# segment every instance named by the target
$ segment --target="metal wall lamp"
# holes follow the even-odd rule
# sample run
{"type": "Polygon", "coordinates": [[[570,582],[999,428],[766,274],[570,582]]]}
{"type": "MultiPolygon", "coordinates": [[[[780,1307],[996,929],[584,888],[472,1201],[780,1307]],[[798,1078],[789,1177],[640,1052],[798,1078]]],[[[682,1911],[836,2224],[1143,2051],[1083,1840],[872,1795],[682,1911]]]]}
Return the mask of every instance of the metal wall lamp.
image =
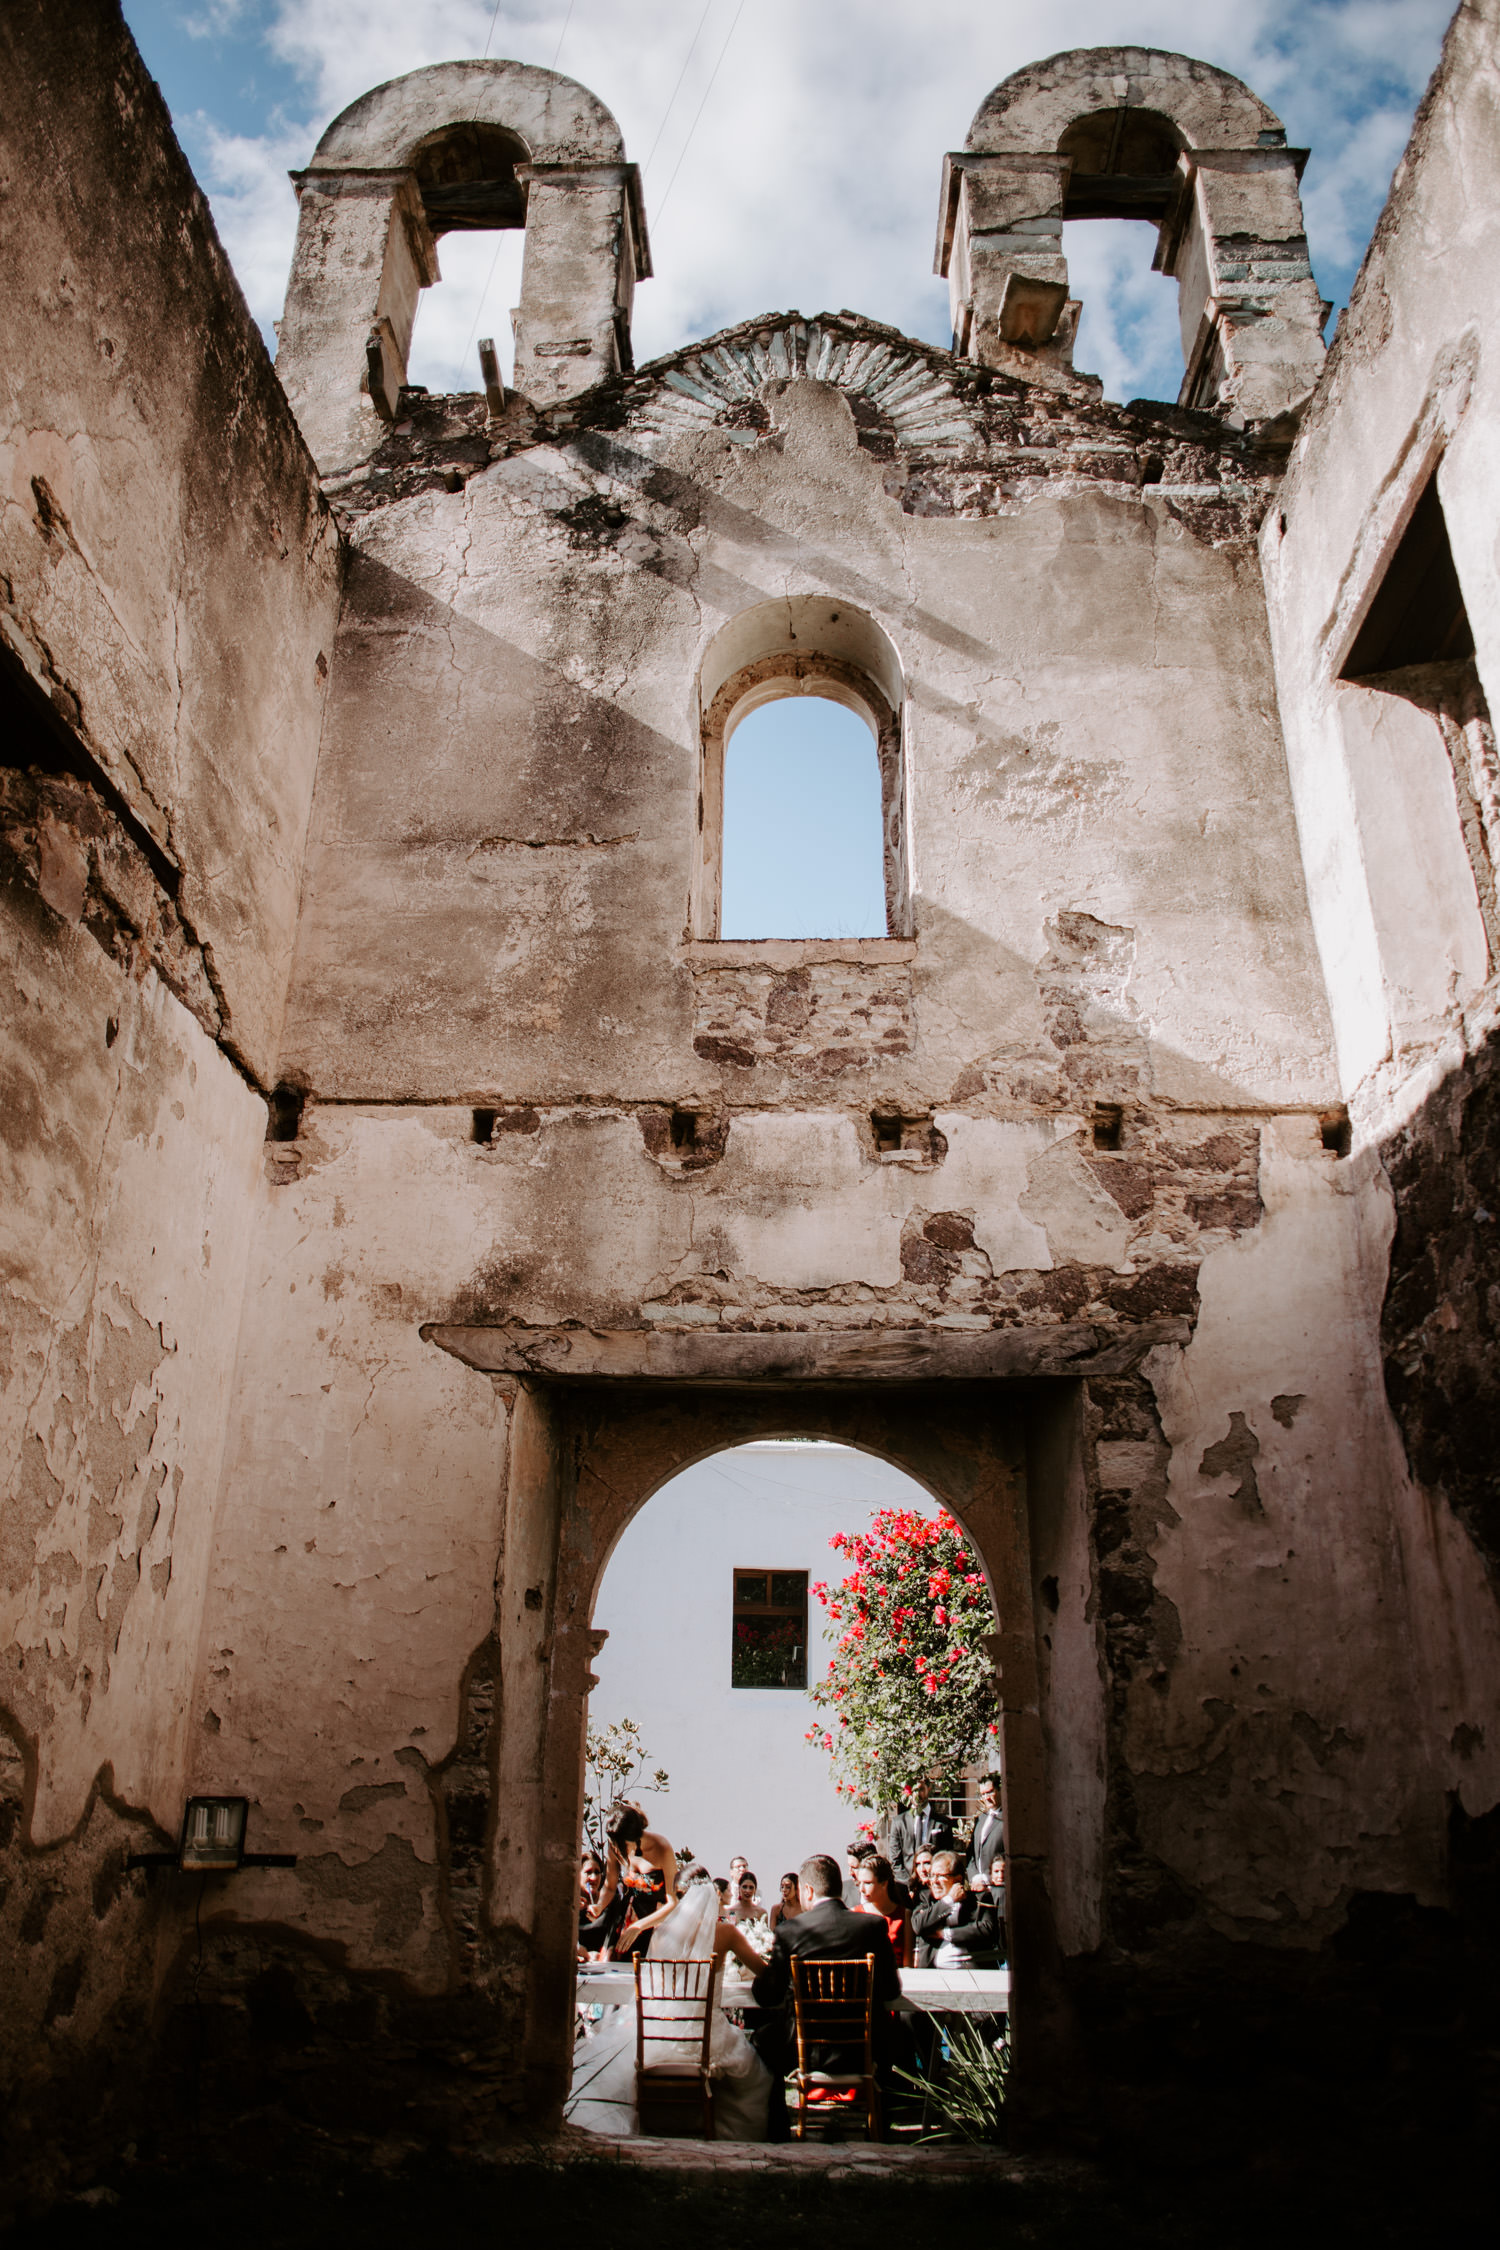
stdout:
{"type": "Polygon", "coordinates": [[[226,1873],[254,1867],[291,1867],[297,1864],[297,1854],[247,1852],[244,1848],[249,1800],[242,1796],[228,1797],[193,1797],[186,1801],[179,1845],[175,1851],[129,1854],[126,1861],[127,1868],[172,1867],[181,1872],[226,1873]]]}

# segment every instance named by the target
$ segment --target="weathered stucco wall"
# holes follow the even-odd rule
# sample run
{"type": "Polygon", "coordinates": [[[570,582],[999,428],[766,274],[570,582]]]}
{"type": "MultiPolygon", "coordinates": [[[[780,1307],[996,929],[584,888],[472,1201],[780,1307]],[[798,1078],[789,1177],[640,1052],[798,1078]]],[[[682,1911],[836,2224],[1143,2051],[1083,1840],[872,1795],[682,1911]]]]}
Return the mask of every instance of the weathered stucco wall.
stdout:
{"type": "Polygon", "coordinates": [[[845,319],[740,332],[593,402],[488,428],[473,401],[418,401],[366,471],[336,481],[355,545],[314,815],[283,1069],[308,1090],[299,1142],[282,1150],[246,1332],[244,1382],[196,1733],[200,1779],[256,1792],[278,1847],[308,1849],[310,1874],[254,1878],[218,1908],[231,2015],[264,1975],[270,1921],[316,2017],[319,1943],[350,1973],[398,1972],[415,1992],[490,1993],[488,2068],[521,2103],[555,2100],[582,1659],[555,1655],[545,1724],[518,1631],[574,1647],[588,1612],[559,1609],[548,1509],[574,1540],[605,1538],[562,1439],[552,1479],[506,1455],[485,1368],[504,1383],[601,1366],[749,1370],[784,1346],[787,1383],[944,1338],[1009,1354],[994,1408],[1030,1434],[1030,1582],[1009,1589],[1039,1681],[1007,1782],[1038,1883],[1035,2020],[1053,2021],[1057,1956],[1074,1962],[1095,2028],[1173,1962],[1319,1957],[1361,1893],[1444,1896],[1444,1805],[1432,1730],[1477,1725],[1481,1682],[1409,1642],[1420,1536],[1374,1372],[1388,1212],[1369,1169],[1342,1160],[1336,1084],[1250,543],[1269,489],[1264,462],[1205,418],[1026,391],[845,319]],[[887,633],[904,667],[911,939],[726,945],[688,936],[700,772],[697,668],[718,631],[779,591],[853,603],[887,633]],[[444,1837],[446,1775],[466,1766],[476,1663],[496,1679],[501,1742],[480,1821],[479,1946],[443,1902],[466,1853],[444,1837]],[[306,1648],[319,1693],[286,1698],[286,1647],[306,1648]],[[903,374],[920,401],[903,427],[880,393],[903,374]]]}
{"type": "MultiPolygon", "coordinates": [[[[1361,1372],[1350,1399],[1366,1474],[1390,1493],[1393,1531],[1380,1606],[1403,1617],[1402,1693],[1384,1720],[1381,1897],[1352,1900],[1343,1958],[1422,1950],[1445,2069],[1482,2039],[1495,1982],[1493,1834],[1500,1802],[1500,1747],[1494,1722],[1500,1655],[1495,1292],[1495,854],[1492,709],[1500,677],[1500,576],[1493,532],[1500,398],[1495,285],[1500,238],[1500,10],[1488,0],[1459,9],[1261,543],[1294,799],[1354,1140],[1345,1235],[1360,1250],[1361,1372]],[[1353,654],[1380,587],[1400,578],[1405,531],[1429,482],[1435,489],[1474,653],[1470,662],[1431,663],[1448,646],[1411,641],[1372,676],[1353,654]]],[[[1354,1740],[1305,1737],[1325,1772],[1351,1756],[1354,1740]]],[[[1443,575],[1431,564],[1416,597],[1445,626],[1443,575]]],[[[1445,2074],[1434,2102],[1467,2100],[1445,2074]]]]}
{"type": "Polygon", "coordinates": [[[1492,710],[1500,693],[1500,558],[1495,550],[1493,496],[1500,471],[1500,349],[1496,345],[1500,226],[1500,73],[1494,0],[1459,8],[1411,139],[1261,540],[1293,791],[1343,1076],[1353,1110],[1375,1131],[1404,1106],[1419,1070],[1450,1067],[1461,1010],[1483,1012],[1488,969],[1446,754],[1423,755],[1439,731],[1431,718],[1397,695],[1338,680],[1354,626],[1379,579],[1418,491],[1433,467],[1475,645],[1477,670],[1492,710]],[[1398,729],[1392,757],[1381,738],[1398,729]]]}
{"type": "MultiPolygon", "coordinates": [[[[284,1064],[325,1096],[532,1101],[567,1097],[782,1099],[835,1075],[851,1099],[888,1089],[926,1104],[972,1090],[1024,1109],[1054,1101],[1070,1076],[1052,1032],[1059,1010],[1089,1005],[1114,1019],[1110,1077],[1185,1108],[1327,1102],[1333,1091],[1277,734],[1252,536],[1265,485],[1205,417],[1140,418],[995,382],[859,323],[824,323],[827,345],[846,349],[847,382],[776,380],[776,367],[814,368],[820,341],[794,320],[759,349],[766,396],[705,408],[658,373],[601,403],[476,439],[462,409],[420,408],[367,472],[338,484],[357,550],[319,785],[284,1064]],[[746,1064],[725,987],[739,956],[684,947],[699,783],[698,667],[723,621],[769,598],[803,593],[844,598],[879,620],[905,665],[917,948],[908,965],[867,953],[863,1005],[896,990],[888,1052],[873,1066],[833,1028],[778,1071],[746,1064]],[[949,420],[942,444],[906,434],[878,399],[905,362],[949,420]]],[[[753,1020],[766,1004],[751,970],[740,1005],[753,1020]]]]}
{"type": "Polygon", "coordinates": [[[201,944],[226,1042],[267,1085],[279,1032],[336,599],[337,541],[308,457],[158,94],[109,0],[60,7],[21,0],[0,29],[0,128],[12,177],[28,185],[8,200],[8,261],[17,280],[0,308],[0,334],[11,375],[0,411],[0,489],[5,545],[5,636],[179,877],[179,907],[201,944]]]}
{"type": "MultiPolygon", "coordinates": [[[[1494,541],[1494,495],[1500,470],[1500,135],[1500,10],[1489,0],[1458,12],[1262,541],[1291,776],[1355,1140],[1370,1144],[1355,1173],[1366,1208],[1361,1224],[1375,1251],[1367,1300],[1374,1360],[1365,1378],[1396,1411],[1389,1441],[1415,1668],[1411,1711],[1423,1714],[1419,1761],[1473,1819],[1500,1800],[1500,1746],[1492,1718],[1500,1620],[1497,1605],[1496,1385],[1493,1064],[1496,987],[1492,906],[1494,833],[1461,813],[1476,776],[1468,748],[1400,670],[1367,685],[1340,679],[1351,641],[1427,478],[1434,477],[1474,649],[1479,694],[1493,707],[1500,685],[1500,559],[1494,541]]],[[[1447,1898],[1447,1849],[1434,1799],[1424,1820],[1447,1898]]],[[[1400,1832],[1414,1840],[1425,1824],[1408,1811],[1400,1832]]],[[[1375,1389],[1367,1445],[1379,1457],[1375,1389]]]]}
{"type": "Polygon", "coordinates": [[[181,1819],[189,1718],[266,1111],[282,1012],[338,587],[338,540],[310,462],[153,87],[112,5],[18,5],[0,27],[0,135],[7,181],[7,287],[0,315],[7,379],[0,419],[0,877],[3,881],[0,1149],[0,1848],[0,2073],[8,2186],[55,2175],[128,2107],[147,2045],[161,1945],[183,1902],[125,1871],[125,1855],[175,1836],[181,1819]]]}

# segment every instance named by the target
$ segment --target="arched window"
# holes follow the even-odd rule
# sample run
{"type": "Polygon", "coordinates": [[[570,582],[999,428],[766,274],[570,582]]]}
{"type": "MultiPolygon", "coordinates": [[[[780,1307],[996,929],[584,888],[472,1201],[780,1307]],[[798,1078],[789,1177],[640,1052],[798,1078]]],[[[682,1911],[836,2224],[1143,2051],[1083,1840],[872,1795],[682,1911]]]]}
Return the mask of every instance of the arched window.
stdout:
{"type": "Polygon", "coordinates": [[[814,692],[765,703],[743,719],[725,746],[721,934],[725,939],[883,937],[888,934],[883,861],[881,784],[876,737],[863,716],[814,692]]]}
{"type": "Polygon", "coordinates": [[[690,933],[698,939],[875,938],[910,936],[904,735],[907,721],[901,660],[885,631],[863,612],[830,597],[802,596],[758,605],[728,621],[706,651],[699,679],[702,748],[690,933]]]}

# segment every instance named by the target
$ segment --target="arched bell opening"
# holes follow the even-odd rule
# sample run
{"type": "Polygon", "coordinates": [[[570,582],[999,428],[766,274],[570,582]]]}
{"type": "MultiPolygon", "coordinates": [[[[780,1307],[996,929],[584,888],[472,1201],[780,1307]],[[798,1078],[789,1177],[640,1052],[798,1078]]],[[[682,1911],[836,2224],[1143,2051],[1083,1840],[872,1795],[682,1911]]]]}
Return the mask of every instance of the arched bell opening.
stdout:
{"type": "Polygon", "coordinates": [[[414,149],[412,163],[428,229],[440,246],[440,277],[421,291],[406,359],[406,383],[435,391],[469,391],[477,386],[476,342],[494,341],[502,388],[508,389],[514,381],[514,319],[521,292],[528,203],[527,174],[531,153],[526,141],[503,127],[466,119],[430,135],[414,149]]]}
{"type": "Polygon", "coordinates": [[[1281,121],[1236,78],[1190,57],[1131,47],[1067,52],[1013,74],[990,92],[976,114],[965,148],[945,160],[935,269],[949,279],[955,350],[988,365],[1045,382],[1070,375],[1081,300],[1070,296],[1063,224],[1082,219],[1142,219],[1159,229],[1155,267],[1178,281],[1184,367],[1178,403],[1214,409],[1238,426],[1287,433],[1322,368],[1325,312],[1311,273],[1298,188],[1305,152],[1289,150],[1281,121]]]}
{"type": "Polygon", "coordinates": [[[438,63],[376,88],[349,106],[324,132],[308,168],[294,177],[299,199],[298,234],[280,332],[277,368],[309,445],[324,474],[356,466],[381,442],[409,376],[408,357],[419,297],[441,279],[436,242],[486,233],[523,237],[526,245],[517,302],[516,385],[538,404],[576,394],[631,366],[630,319],[635,284],[652,270],[638,172],[627,160],[617,122],[588,90],[553,72],[502,60],[438,63]]]}

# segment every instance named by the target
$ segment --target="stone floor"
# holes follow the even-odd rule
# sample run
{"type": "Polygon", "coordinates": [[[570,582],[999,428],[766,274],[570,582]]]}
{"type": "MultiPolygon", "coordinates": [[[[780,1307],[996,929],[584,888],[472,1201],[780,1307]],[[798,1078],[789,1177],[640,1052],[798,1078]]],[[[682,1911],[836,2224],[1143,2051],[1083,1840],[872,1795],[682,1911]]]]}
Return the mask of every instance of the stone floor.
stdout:
{"type": "Polygon", "coordinates": [[[32,2210],[4,2235],[5,2250],[164,2250],[189,2241],[227,2250],[420,2250],[434,2244],[525,2250],[821,2250],[922,2250],[976,2237],[1000,2250],[1307,2250],[1396,2250],[1493,2240],[1492,2187],[1473,2148],[1442,2148],[1401,2168],[1332,2142],[1322,2158],[1208,2165],[1189,2148],[1109,2161],[936,2146],[745,2147],[674,2142],[605,2142],[574,2132],[544,2144],[452,2150],[286,2129],[286,2120],[242,2119],[228,2138],[136,2151],[85,2189],[32,2210]]]}

